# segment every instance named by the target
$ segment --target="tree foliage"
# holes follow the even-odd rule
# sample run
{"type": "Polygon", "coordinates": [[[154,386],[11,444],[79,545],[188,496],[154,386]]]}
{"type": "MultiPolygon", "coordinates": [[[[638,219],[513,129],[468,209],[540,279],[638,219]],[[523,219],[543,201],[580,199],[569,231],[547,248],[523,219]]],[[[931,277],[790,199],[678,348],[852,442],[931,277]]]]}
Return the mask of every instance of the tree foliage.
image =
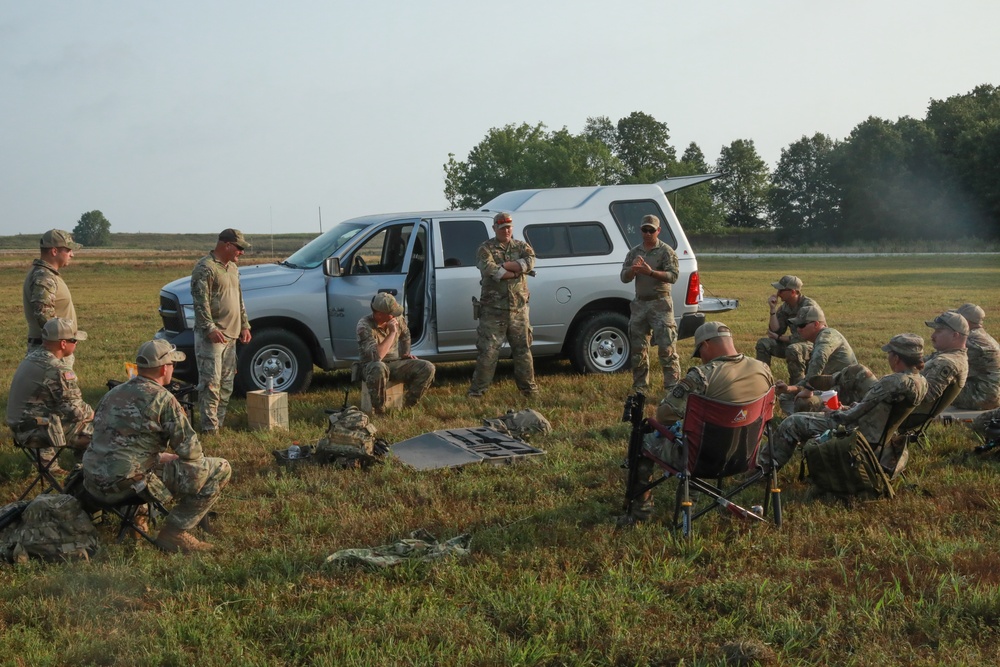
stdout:
{"type": "MultiPolygon", "coordinates": [[[[720,206],[712,195],[711,186],[708,182],[673,192],[669,196],[672,206],[688,232],[711,232],[721,230],[724,224],[724,217],[720,206]]],[[[681,159],[671,170],[671,176],[678,176],[704,174],[711,171],[699,146],[694,142],[690,142],[681,159]]]]}
{"type": "Polygon", "coordinates": [[[676,160],[676,150],[668,144],[670,137],[667,124],[658,121],[650,115],[640,112],[633,112],[628,116],[619,120],[616,127],[616,141],[614,148],[616,155],[624,167],[623,183],[651,183],[661,180],[669,175],[676,160]]]}
{"type": "Polygon", "coordinates": [[[723,211],[727,225],[742,228],[763,228],[768,227],[767,212],[770,184],[768,166],[757,152],[753,140],[734,140],[729,146],[723,147],[716,165],[716,170],[726,175],[712,182],[712,191],[723,211]]]}
{"type": "Polygon", "coordinates": [[[836,144],[828,135],[817,133],[810,137],[803,137],[782,150],[778,164],[771,178],[772,184],[769,203],[771,221],[784,238],[803,239],[806,235],[815,238],[816,233],[825,234],[838,227],[840,219],[839,193],[830,175],[832,154],[836,144]]]}
{"type": "Polygon", "coordinates": [[[111,224],[100,210],[94,210],[83,214],[74,228],[72,233],[75,241],[87,246],[104,246],[110,242],[110,232],[111,224]]]}

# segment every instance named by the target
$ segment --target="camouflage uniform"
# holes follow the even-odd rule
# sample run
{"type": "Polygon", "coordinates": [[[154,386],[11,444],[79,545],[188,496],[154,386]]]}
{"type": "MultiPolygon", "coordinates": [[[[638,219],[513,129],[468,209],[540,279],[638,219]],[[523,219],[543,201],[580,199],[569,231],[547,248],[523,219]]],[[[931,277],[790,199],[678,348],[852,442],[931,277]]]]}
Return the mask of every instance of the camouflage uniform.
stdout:
{"type": "Polygon", "coordinates": [[[645,391],[649,386],[649,374],[648,351],[650,332],[657,348],[664,379],[664,388],[672,386],[680,376],[680,366],[675,347],[677,336],[670,286],[677,281],[679,270],[678,259],[673,249],[663,241],[657,240],[656,246],[647,251],[641,243],[631,249],[624,260],[620,276],[623,283],[635,281],[636,296],[630,305],[629,331],[634,391],[645,391]],[[668,274],[668,282],[662,282],[650,276],[632,274],[632,265],[641,256],[653,271],[662,271],[668,274]]]}
{"type": "MultiPolygon", "coordinates": [[[[56,268],[39,258],[34,260],[24,282],[22,299],[24,312],[28,327],[28,353],[41,347],[41,336],[42,328],[46,322],[54,317],[77,321],[76,313],[72,298],[67,286],[56,268]]],[[[70,367],[74,366],[72,356],[67,358],[70,367]]]]}
{"type": "Polygon", "coordinates": [[[969,370],[967,351],[963,348],[936,352],[925,359],[925,366],[921,373],[928,383],[928,390],[922,402],[914,409],[913,414],[922,415],[930,414],[934,404],[951,384],[957,382],[960,386],[964,386],[969,370]]]}
{"type": "Polygon", "coordinates": [[[756,359],[770,365],[772,357],[786,358],[789,374],[789,384],[796,385],[802,380],[804,372],[804,364],[802,360],[808,359],[812,352],[813,343],[802,340],[797,327],[790,325],[789,320],[796,317],[801,309],[807,306],[818,307],[817,303],[809,297],[800,294],[799,301],[794,308],[783,302],[776,311],[775,315],[779,323],[779,329],[775,333],[779,336],[784,335],[787,330],[791,339],[786,343],[767,337],[760,338],[756,344],[756,359]]]}
{"type": "Polygon", "coordinates": [[[407,359],[411,349],[411,336],[404,316],[396,316],[398,335],[395,342],[381,360],[378,359],[377,346],[383,342],[388,335],[387,330],[379,328],[372,314],[359,319],[356,330],[363,376],[369,391],[372,407],[377,411],[384,408],[386,384],[390,381],[404,382],[405,391],[405,405],[410,406],[416,404],[432,383],[435,375],[435,367],[431,362],[419,359],[407,359]]]}
{"type": "MultiPolygon", "coordinates": [[[[893,373],[883,377],[872,386],[862,400],[850,407],[827,414],[808,412],[790,415],[779,425],[772,439],[773,453],[769,453],[768,448],[761,448],[760,462],[765,464],[767,456],[771,456],[775,465],[781,467],[790,459],[796,447],[806,441],[840,425],[857,427],[870,443],[876,443],[880,440],[892,407],[898,403],[918,404],[928,392],[928,381],[916,371],[893,373]]],[[[882,460],[883,465],[891,464],[895,468],[895,461],[882,460]]]]}
{"type": "Polygon", "coordinates": [[[974,432],[985,438],[986,436],[986,429],[990,422],[996,419],[1000,420],[1000,408],[988,411],[982,412],[973,419],[971,426],[974,432]]]}
{"type": "Polygon", "coordinates": [[[964,388],[952,404],[955,408],[974,410],[989,410],[1000,407],[1000,344],[982,328],[971,329],[967,339],[968,376],[964,388]]]}
{"type": "Polygon", "coordinates": [[[176,501],[165,522],[180,530],[192,530],[217,501],[232,472],[228,460],[204,456],[197,436],[181,405],[169,391],[153,380],[138,376],[108,391],[100,403],[95,416],[93,441],[83,457],[84,485],[96,498],[108,503],[120,502],[132,494],[132,485],[143,478],[152,494],[165,503],[172,496],[176,501]],[[163,465],[162,479],[153,473],[159,462],[159,456],[169,447],[180,457],[163,465]]]}
{"type": "MultiPolygon", "coordinates": [[[[827,327],[820,331],[811,345],[811,350],[803,345],[789,346],[786,352],[786,359],[791,373],[793,368],[805,368],[801,379],[806,381],[818,375],[831,375],[858,362],[850,345],[844,336],[834,329],[827,327]],[[804,355],[809,350],[808,358],[804,355]]],[[[794,394],[782,394],[778,399],[783,410],[788,414],[794,413],[794,394]]],[[[812,406],[808,409],[814,409],[819,406],[812,406]]]]}
{"type": "Polygon", "coordinates": [[[198,395],[202,431],[212,431],[222,428],[236,373],[236,344],[242,330],[250,327],[241,292],[238,268],[236,262],[220,263],[212,251],[197,262],[192,273],[191,288],[195,318],[194,338],[196,359],[199,377],[198,395]],[[226,338],[226,343],[213,343],[207,335],[216,330],[222,331],[226,338]]]}
{"type": "Polygon", "coordinates": [[[93,431],[92,420],[95,412],[83,400],[74,370],[63,359],[59,359],[43,347],[28,354],[20,363],[13,377],[7,404],[7,422],[13,432],[15,443],[20,446],[39,449],[43,461],[49,461],[57,454],[53,446],[86,447],[86,440],[79,442],[80,438],[88,438],[93,431]],[[49,425],[40,425],[36,422],[41,417],[49,420],[49,425]]]}
{"type": "Polygon", "coordinates": [[[481,274],[481,290],[477,345],[478,356],[469,391],[470,395],[482,395],[492,382],[501,347],[505,339],[509,342],[514,363],[514,378],[519,391],[528,394],[537,391],[534,375],[531,351],[532,331],[529,320],[527,272],[533,270],[536,255],[531,247],[523,241],[512,239],[505,247],[495,237],[481,244],[477,252],[477,266],[481,274]],[[510,260],[522,263],[523,272],[510,279],[501,279],[504,273],[503,264],[510,260]]]}

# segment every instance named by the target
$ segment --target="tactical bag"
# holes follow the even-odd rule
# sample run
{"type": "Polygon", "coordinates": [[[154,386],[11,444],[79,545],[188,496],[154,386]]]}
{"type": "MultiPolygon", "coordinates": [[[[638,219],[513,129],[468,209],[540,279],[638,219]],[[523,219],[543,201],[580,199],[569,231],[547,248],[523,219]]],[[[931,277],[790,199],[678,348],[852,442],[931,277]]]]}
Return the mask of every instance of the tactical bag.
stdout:
{"type": "Polygon", "coordinates": [[[808,477],[819,489],[841,496],[852,496],[859,495],[880,498],[892,498],[895,494],[891,482],[870,445],[860,430],[848,431],[841,427],[836,430],[810,440],[803,446],[804,462],[808,469],[808,477]]]}
{"type": "Polygon", "coordinates": [[[376,447],[376,427],[370,423],[369,417],[354,405],[329,413],[329,422],[326,436],[317,442],[315,456],[319,463],[338,463],[349,465],[356,463],[366,465],[376,461],[380,451],[384,453],[386,447],[376,447]]]}
{"type": "Polygon", "coordinates": [[[500,432],[522,440],[527,440],[536,433],[546,435],[551,432],[551,424],[545,417],[535,410],[529,408],[516,412],[512,410],[494,419],[483,419],[483,425],[500,432]]]}
{"type": "Polygon", "coordinates": [[[31,501],[20,516],[20,523],[4,532],[3,542],[0,546],[0,555],[12,562],[25,562],[31,557],[49,561],[66,560],[79,558],[87,559],[98,550],[98,535],[93,523],[76,498],[63,494],[43,494],[31,501]]]}

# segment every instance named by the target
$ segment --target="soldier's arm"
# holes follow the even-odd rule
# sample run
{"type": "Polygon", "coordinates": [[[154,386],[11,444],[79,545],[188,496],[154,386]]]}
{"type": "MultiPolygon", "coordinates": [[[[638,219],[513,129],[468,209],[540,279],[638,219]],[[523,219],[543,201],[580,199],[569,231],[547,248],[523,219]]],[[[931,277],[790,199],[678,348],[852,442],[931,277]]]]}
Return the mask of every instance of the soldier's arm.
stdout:
{"type": "Polygon", "coordinates": [[[831,344],[830,337],[821,332],[814,342],[813,350],[804,376],[807,378],[822,374],[833,351],[833,347],[831,344]]]}
{"type": "Polygon", "coordinates": [[[536,257],[533,248],[526,242],[521,242],[521,248],[523,256],[519,261],[522,268],[522,273],[527,273],[533,270],[534,268],[536,257]]]}
{"type": "Polygon", "coordinates": [[[894,376],[886,376],[871,387],[862,400],[849,408],[832,412],[830,416],[836,423],[847,425],[856,424],[865,415],[872,411],[878,404],[887,400],[896,382],[894,376]]]}
{"type": "Polygon", "coordinates": [[[75,373],[72,369],[64,367],[60,372],[57,381],[49,384],[50,391],[57,402],[57,407],[61,420],[65,423],[71,422],[86,423],[93,420],[94,411],[83,399],[75,373]]]}
{"type": "Polygon", "coordinates": [[[50,275],[43,275],[33,283],[30,295],[30,303],[31,315],[35,322],[41,327],[50,319],[55,318],[55,299],[57,288],[56,280],[50,275]]]}
{"type": "Polygon", "coordinates": [[[635,260],[635,253],[634,249],[628,252],[622,266],[620,274],[620,280],[624,283],[628,283],[634,281],[635,275],[633,268],[633,264],[635,260]]]}
{"type": "Polygon", "coordinates": [[[667,389],[666,395],[657,408],[656,419],[662,423],[668,423],[682,419],[685,414],[688,396],[692,394],[704,394],[706,389],[705,379],[698,368],[692,368],[683,379],[667,389]]]}
{"type": "Polygon", "coordinates": [[[676,253],[668,246],[666,246],[663,259],[657,269],[662,272],[660,276],[657,276],[657,279],[670,284],[676,283],[679,275],[679,263],[676,253]]]}
{"type": "Polygon", "coordinates": [[[162,404],[159,410],[159,418],[161,426],[167,435],[167,446],[175,452],[181,460],[196,461],[202,459],[204,455],[202,447],[195,431],[183,408],[174,396],[168,392],[163,392],[162,404]]]}
{"type": "Polygon", "coordinates": [[[211,311],[211,292],[214,282],[214,277],[210,269],[202,264],[197,264],[191,276],[191,289],[195,319],[195,330],[203,334],[209,334],[217,328],[211,311]]]}
{"type": "Polygon", "coordinates": [[[489,250],[488,244],[482,244],[477,251],[477,267],[484,279],[488,279],[501,280],[505,271],[502,266],[497,264],[489,250]]]}
{"type": "Polygon", "coordinates": [[[404,316],[398,316],[397,320],[399,328],[398,339],[398,346],[397,350],[400,358],[405,358],[410,356],[411,352],[411,337],[406,319],[404,316]]]}
{"type": "Polygon", "coordinates": [[[356,335],[358,343],[360,362],[367,363],[382,359],[378,352],[378,346],[371,328],[366,321],[363,319],[358,322],[356,329],[356,335]]]}

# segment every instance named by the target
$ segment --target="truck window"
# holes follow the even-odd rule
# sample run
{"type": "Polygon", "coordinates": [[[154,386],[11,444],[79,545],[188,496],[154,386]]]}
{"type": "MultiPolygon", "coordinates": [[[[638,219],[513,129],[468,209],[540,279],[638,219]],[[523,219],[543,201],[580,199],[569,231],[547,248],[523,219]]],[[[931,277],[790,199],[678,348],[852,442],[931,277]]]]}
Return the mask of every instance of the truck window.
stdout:
{"type": "Polygon", "coordinates": [[[645,215],[655,215],[661,220],[659,239],[677,250],[677,241],[659,205],[654,200],[635,200],[633,201],[615,201],[610,206],[610,211],[630,247],[633,247],[641,242],[640,222],[645,215]]]}
{"type": "Polygon", "coordinates": [[[443,252],[444,267],[467,266],[475,266],[478,247],[489,238],[485,225],[481,221],[475,220],[445,220],[440,223],[443,252]]]}
{"type": "Polygon", "coordinates": [[[365,241],[363,245],[355,252],[352,262],[351,273],[402,273],[408,240],[413,227],[412,222],[404,225],[395,225],[381,230],[365,241]]]}
{"type": "Polygon", "coordinates": [[[611,253],[612,245],[603,226],[596,222],[570,223],[536,224],[526,226],[524,231],[525,237],[539,258],[548,258],[605,255],[611,253]]]}

